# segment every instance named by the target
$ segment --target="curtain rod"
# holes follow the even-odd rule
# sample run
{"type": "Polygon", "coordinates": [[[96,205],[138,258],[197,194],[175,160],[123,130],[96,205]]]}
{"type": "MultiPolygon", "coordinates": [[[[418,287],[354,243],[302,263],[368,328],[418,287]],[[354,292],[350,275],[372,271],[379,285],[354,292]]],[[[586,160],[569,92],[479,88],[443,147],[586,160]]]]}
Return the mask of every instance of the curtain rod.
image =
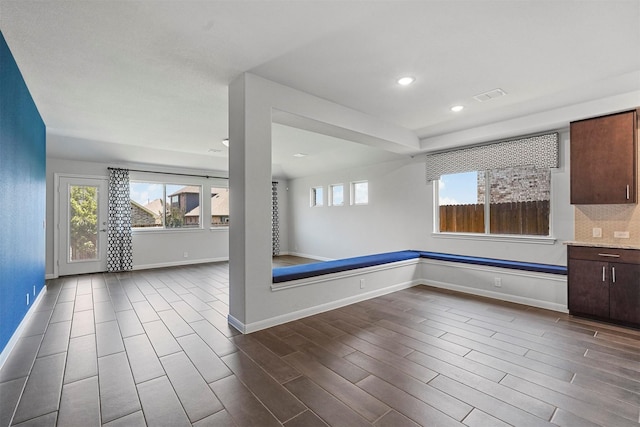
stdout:
{"type": "MultiPolygon", "coordinates": [[[[161,174],[181,176],[196,177],[211,179],[215,178],[218,179],[228,179],[228,177],[212,176],[207,175],[189,174],[182,173],[166,172],[151,171],[145,170],[131,169],[127,169],[128,171],[133,172],[139,172],[148,173],[161,174]]],[[[107,170],[122,169],[118,168],[108,167],[107,170]]],[[[124,169],[126,168],[121,168],[124,169]]]]}

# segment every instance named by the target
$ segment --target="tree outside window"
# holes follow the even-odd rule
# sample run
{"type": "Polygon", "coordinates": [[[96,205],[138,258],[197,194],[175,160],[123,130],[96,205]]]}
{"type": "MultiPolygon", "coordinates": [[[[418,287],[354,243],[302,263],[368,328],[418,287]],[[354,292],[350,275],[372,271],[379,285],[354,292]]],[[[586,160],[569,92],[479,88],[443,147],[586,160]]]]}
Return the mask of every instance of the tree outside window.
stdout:
{"type": "Polygon", "coordinates": [[[98,247],[97,243],[98,235],[98,214],[97,210],[98,202],[98,191],[97,187],[91,186],[71,186],[69,202],[70,204],[70,261],[92,260],[98,258],[98,247]]]}

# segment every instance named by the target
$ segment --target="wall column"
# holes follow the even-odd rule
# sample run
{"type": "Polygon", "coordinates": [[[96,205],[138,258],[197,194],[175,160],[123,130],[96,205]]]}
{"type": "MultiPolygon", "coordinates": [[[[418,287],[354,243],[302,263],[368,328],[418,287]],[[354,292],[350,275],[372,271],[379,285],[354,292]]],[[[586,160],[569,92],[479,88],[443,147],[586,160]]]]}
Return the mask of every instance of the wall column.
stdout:
{"type": "Polygon", "coordinates": [[[267,302],[259,294],[270,291],[272,263],[271,214],[271,107],[261,94],[260,85],[251,75],[243,74],[230,84],[229,91],[229,176],[230,198],[230,232],[229,236],[230,280],[229,322],[242,332],[246,332],[244,326],[255,321],[256,305],[267,302]]]}

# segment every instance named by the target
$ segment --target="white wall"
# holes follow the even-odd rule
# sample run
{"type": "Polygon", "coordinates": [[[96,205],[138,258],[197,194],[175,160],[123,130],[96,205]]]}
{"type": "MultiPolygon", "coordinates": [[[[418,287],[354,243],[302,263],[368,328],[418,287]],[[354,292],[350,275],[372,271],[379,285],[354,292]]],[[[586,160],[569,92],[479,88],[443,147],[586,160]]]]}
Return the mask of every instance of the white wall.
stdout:
{"type": "MultiPolygon", "coordinates": [[[[229,229],[210,229],[206,223],[202,230],[167,230],[141,231],[133,233],[134,269],[139,269],[204,262],[227,260],[229,255],[229,229]],[[184,258],[184,252],[188,252],[188,257],[184,258]]],[[[166,168],[146,167],[139,165],[112,165],[100,163],[75,161],[62,159],[47,158],[47,188],[46,272],[47,277],[54,277],[54,265],[56,260],[54,254],[54,174],[64,174],[108,177],[107,167],[114,166],[136,169],[208,175],[225,176],[226,172],[182,170],[171,170],[166,168]]],[[[142,174],[131,171],[131,179],[153,178],[179,184],[185,183],[202,185],[206,194],[213,181],[212,179],[159,174],[142,174]]],[[[210,218],[210,203],[203,203],[204,218],[210,218]]]]}
{"type": "MultiPolygon", "coordinates": [[[[264,196],[269,187],[264,181],[271,178],[271,164],[264,160],[271,158],[271,127],[274,110],[293,114],[323,124],[367,137],[373,146],[391,146],[404,150],[419,148],[419,141],[413,132],[362,113],[252,75],[245,73],[232,82],[229,88],[229,135],[230,139],[229,162],[231,223],[230,228],[230,292],[229,317],[239,329],[244,330],[244,326],[283,315],[291,310],[292,305],[297,304],[301,307],[314,307],[321,299],[315,298],[312,291],[297,291],[293,294],[272,292],[270,288],[271,278],[270,198],[264,196]]],[[[350,294],[345,288],[335,292],[325,289],[320,291],[328,301],[339,301],[350,294]]]]}
{"type": "Polygon", "coordinates": [[[419,158],[412,159],[407,156],[406,160],[364,166],[357,168],[297,179],[290,181],[290,216],[289,245],[291,253],[321,259],[335,259],[391,251],[410,249],[423,249],[432,229],[426,211],[431,207],[429,187],[425,182],[424,162],[419,158]],[[349,202],[350,182],[363,180],[369,181],[369,205],[350,206],[349,202]],[[341,183],[345,186],[345,206],[327,206],[328,185],[341,183]],[[321,207],[310,207],[310,187],[323,186],[325,195],[325,204],[321,207]]]}
{"type": "MultiPolygon", "coordinates": [[[[290,248],[293,253],[319,259],[332,259],[406,249],[412,249],[559,265],[566,265],[566,247],[562,242],[573,239],[574,208],[569,204],[568,131],[561,131],[560,136],[560,167],[551,171],[551,221],[553,241],[544,243],[462,238],[443,238],[433,233],[434,209],[434,183],[425,183],[424,161],[418,157],[402,162],[393,162],[292,180],[290,184],[290,248]],[[310,207],[310,187],[323,186],[326,192],[330,184],[343,183],[347,185],[354,180],[369,180],[370,202],[368,206],[310,207]]],[[[549,275],[514,271],[488,267],[468,266],[456,263],[422,262],[419,276],[432,285],[566,312],[566,276],[549,275]],[[501,278],[501,287],[495,287],[495,278],[501,278]]]]}
{"type": "Polygon", "coordinates": [[[397,250],[412,249],[561,265],[566,265],[566,247],[561,242],[573,239],[573,208],[569,203],[568,132],[560,132],[560,168],[552,170],[552,203],[551,222],[556,243],[546,244],[454,238],[441,238],[432,233],[434,212],[433,201],[434,184],[425,182],[424,161],[419,157],[402,162],[395,162],[366,166],[356,169],[291,180],[290,185],[291,200],[290,245],[291,252],[321,259],[332,259],[397,250]],[[343,183],[348,187],[349,182],[355,180],[369,180],[369,205],[365,206],[319,207],[310,207],[309,192],[311,187],[323,186],[326,193],[330,184],[343,183]]]}

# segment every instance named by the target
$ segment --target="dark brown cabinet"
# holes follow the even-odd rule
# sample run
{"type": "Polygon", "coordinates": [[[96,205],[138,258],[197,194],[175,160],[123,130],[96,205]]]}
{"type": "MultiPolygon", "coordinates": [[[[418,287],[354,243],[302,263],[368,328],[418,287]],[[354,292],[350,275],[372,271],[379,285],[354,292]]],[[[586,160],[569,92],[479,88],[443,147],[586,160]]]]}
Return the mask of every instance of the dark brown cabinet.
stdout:
{"type": "Polygon", "coordinates": [[[610,302],[610,313],[609,315],[612,320],[639,325],[640,325],[640,265],[612,263],[612,267],[614,275],[610,287],[610,292],[609,296],[610,302]]]}
{"type": "Polygon", "coordinates": [[[584,315],[640,327],[640,250],[598,248],[569,246],[568,251],[568,302],[570,314],[584,315]]]}
{"type": "Polygon", "coordinates": [[[633,110],[625,112],[572,122],[570,126],[570,166],[571,204],[620,204],[637,203],[637,163],[638,111],[633,110]]]}
{"type": "Polygon", "coordinates": [[[601,280],[604,276],[604,269],[608,269],[607,263],[574,259],[568,259],[569,279],[568,293],[569,309],[572,314],[576,313],[605,318],[609,317],[609,283],[605,280],[601,280]]]}

